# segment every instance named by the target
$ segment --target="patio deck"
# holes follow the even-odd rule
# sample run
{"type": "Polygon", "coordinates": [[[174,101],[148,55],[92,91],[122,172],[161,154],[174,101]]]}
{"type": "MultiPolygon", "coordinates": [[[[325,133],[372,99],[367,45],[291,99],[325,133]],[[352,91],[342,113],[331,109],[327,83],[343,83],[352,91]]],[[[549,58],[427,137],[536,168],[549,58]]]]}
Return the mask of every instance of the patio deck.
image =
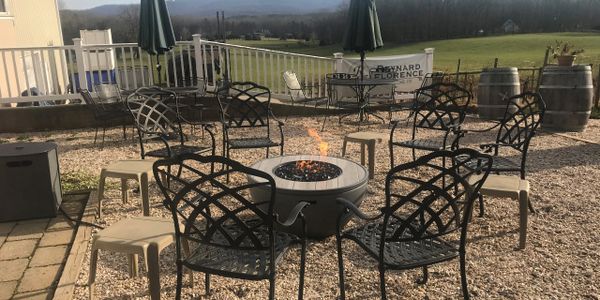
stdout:
{"type": "MultiPolygon", "coordinates": [[[[600,197],[597,196],[600,185],[600,120],[592,120],[585,133],[566,135],[587,139],[587,142],[541,131],[532,141],[528,158],[528,178],[531,182],[531,199],[538,212],[529,218],[527,246],[525,250],[515,251],[518,241],[518,205],[515,200],[486,198],[486,214],[484,218],[474,217],[470,227],[467,255],[469,287],[472,297],[479,299],[567,298],[576,299],[598,299],[600,295],[600,272],[595,268],[600,258],[600,232],[600,197]]],[[[136,140],[122,141],[120,127],[108,131],[104,149],[93,146],[93,130],[80,130],[0,136],[2,142],[21,140],[44,141],[52,139],[59,144],[60,163],[63,179],[79,177],[90,183],[91,176],[97,178],[101,167],[116,159],[139,158],[139,148],[136,140]]],[[[430,268],[430,280],[425,286],[414,283],[421,271],[388,272],[387,281],[389,299],[460,298],[460,280],[457,262],[448,262],[430,268]]],[[[126,255],[110,255],[105,252],[100,254],[96,284],[97,297],[101,299],[135,299],[148,297],[148,284],[143,270],[140,278],[131,279],[128,275],[126,255]]],[[[313,241],[308,246],[305,292],[306,299],[334,299],[337,294],[337,261],[334,237],[320,241],[313,241]]],[[[379,299],[378,274],[373,261],[366,259],[363,253],[349,243],[345,245],[347,294],[349,299],[379,299]]],[[[206,296],[202,285],[203,276],[197,273],[194,290],[184,281],[184,299],[266,299],[269,283],[230,279],[214,276],[211,283],[212,295],[206,296]]],[[[322,118],[289,118],[285,126],[286,154],[318,154],[318,145],[306,133],[306,128],[320,128],[322,118]]],[[[276,294],[279,299],[294,299],[297,291],[299,260],[298,251],[290,251],[278,267],[276,294]]],[[[110,225],[127,216],[142,215],[139,197],[133,197],[128,204],[121,204],[119,191],[115,185],[107,191],[103,218],[99,221],[101,225],[110,225]]],[[[383,201],[384,176],[389,167],[389,150],[382,144],[377,150],[375,178],[369,181],[369,191],[361,207],[368,211],[374,211],[383,201]]],[[[172,299],[175,292],[174,246],[170,246],[161,255],[161,282],[163,299],[172,299]]],[[[338,127],[335,116],[321,135],[324,140],[330,143],[330,155],[340,155],[343,135],[357,130],[356,126],[347,124],[338,127]]],[[[87,299],[88,253],[76,286],[74,299],[87,299]]],[[[158,187],[151,182],[151,215],[170,217],[170,213],[160,204],[158,187]]],[[[264,157],[264,150],[232,151],[232,157],[248,165],[264,157]]],[[[493,141],[493,132],[488,134],[468,134],[460,144],[470,146],[493,141]]],[[[468,118],[465,128],[488,128],[489,123],[468,118]]],[[[360,152],[357,146],[348,146],[348,158],[358,161],[360,152]]],[[[362,130],[389,132],[387,125],[362,126],[362,130]]],[[[397,163],[409,161],[409,150],[399,150],[396,159],[397,163]]],[[[409,131],[406,127],[400,134],[408,139],[409,131]]]]}

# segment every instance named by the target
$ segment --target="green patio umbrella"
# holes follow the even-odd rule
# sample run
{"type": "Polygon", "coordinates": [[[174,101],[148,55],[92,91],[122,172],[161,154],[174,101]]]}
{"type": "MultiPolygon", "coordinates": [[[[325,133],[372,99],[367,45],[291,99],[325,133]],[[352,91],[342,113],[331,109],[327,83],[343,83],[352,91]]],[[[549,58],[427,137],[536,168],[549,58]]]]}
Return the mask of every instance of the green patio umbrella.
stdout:
{"type": "Polygon", "coordinates": [[[360,53],[361,64],[360,68],[361,80],[363,79],[363,73],[365,54],[366,51],[372,51],[383,46],[378,17],[376,7],[375,0],[351,0],[349,8],[347,26],[344,39],[344,50],[353,51],[360,53]]]}
{"type": "Polygon", "coordinates": [[[157,69],[159,76],[159,84],[162,84],[160,74],[161,70],[160,59],[159,61],[158,56],[171,50],[175,44],[175,37],[169,13],[165,0],[141,0],[140,13],[139,33],[138,40],[138,46],[150,54],[157,56],[157,69]]]}

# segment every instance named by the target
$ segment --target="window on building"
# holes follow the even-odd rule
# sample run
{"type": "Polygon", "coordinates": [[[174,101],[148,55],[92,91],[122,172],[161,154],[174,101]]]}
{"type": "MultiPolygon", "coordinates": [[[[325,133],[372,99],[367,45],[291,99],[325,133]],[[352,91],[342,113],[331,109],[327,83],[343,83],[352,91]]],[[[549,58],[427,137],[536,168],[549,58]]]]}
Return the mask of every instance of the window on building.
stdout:
{"type": "Polygon", "coordinates": [[[6,9],[5,1],[7,0],[0,0],[0,12],[4,12],[8,11],[6,9]]]}

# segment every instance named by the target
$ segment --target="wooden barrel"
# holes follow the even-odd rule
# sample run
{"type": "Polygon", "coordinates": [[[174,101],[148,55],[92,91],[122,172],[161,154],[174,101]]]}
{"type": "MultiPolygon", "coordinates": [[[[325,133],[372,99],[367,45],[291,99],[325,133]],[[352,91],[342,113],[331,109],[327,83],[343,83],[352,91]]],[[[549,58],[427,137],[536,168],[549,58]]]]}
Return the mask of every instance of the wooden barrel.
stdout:
{"type": "Polygon", "coordinates": [[[593,101],[593,84],[591,67],[587,65],[576,65],[574,66],[546,66],[543,71],[541,81],[540,92],[546,104],[546,111],[542,125],[545,128],[557,131],[584,131],[591,113],[591,109],[593,101]]]}
{"type": "MultiPolygon", "coordinates": [[[[506,104],[504,96],[509,97],[520,93],[520,86],[518,69],[514,67],[507,67],[503,68],[484,68],[481,73],[478,88],[477,104],[479,117],[483,119],[489,119],[498,120],[503,118],[506,110],[506,104]]],[[[517,107],[510,107],[511,112],[515,112],[517,107]]]]}

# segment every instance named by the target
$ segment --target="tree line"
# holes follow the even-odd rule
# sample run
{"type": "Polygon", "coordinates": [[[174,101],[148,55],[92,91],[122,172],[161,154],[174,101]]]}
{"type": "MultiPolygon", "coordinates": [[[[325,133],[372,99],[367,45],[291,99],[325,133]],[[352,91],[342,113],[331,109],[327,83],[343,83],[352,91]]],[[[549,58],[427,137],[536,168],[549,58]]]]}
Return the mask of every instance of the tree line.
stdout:
{"type": "MultiPolygon", "coordinates": [[[[600,1],[596,0],[376,0],[381,30],[385,42],[401,43],[505,33],[503,26],[507,20],[511,20],[519,27],[514,32],[527,33],[571,31],[578,31],[600,29],[600,1]]],[[[244,16],[228,17],[219,27],[224,28],[228,38],[238,38],[260,32],[269,37],[319,40],[322,46],[342,42],[346,19],[348,0],[334,12],[284,16],[280,15],[244,16]]],[[[114,42],[136,42],[137,36],[139,5],[125,6],[119,15],[107,16],[97,16],[85,11],[61,11],[63,34],[66,44],[70,44],[72,38],[79,37],[79,29],[99,29],[112,28],[114,42]]],[[[217,21],[215,17],[210,18],[181,15],[171,16],[177,40],[191,40],[192,34],[199,33],[210,39],[218,39],[217,21]]]]}

